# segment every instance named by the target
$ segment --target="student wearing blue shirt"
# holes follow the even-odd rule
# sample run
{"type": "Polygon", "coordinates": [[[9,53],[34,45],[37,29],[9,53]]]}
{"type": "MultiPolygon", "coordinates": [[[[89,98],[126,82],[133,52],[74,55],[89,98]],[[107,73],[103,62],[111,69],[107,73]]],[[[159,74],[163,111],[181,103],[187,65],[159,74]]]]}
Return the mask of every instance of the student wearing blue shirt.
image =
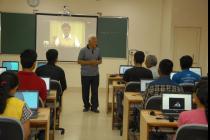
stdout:
{"type": "Polygon", "coordinates": [[[180,59],[180,63],[182,71],[183,72],[179,72],[173,76],[172,80],[178,84],[194,84],[195,82],[200,80],[202,78],[199,75],[189,70],[192,67],[193,63],[193,59],[192,57],[187,55],[188,56],[184,56],[180,59]]]}

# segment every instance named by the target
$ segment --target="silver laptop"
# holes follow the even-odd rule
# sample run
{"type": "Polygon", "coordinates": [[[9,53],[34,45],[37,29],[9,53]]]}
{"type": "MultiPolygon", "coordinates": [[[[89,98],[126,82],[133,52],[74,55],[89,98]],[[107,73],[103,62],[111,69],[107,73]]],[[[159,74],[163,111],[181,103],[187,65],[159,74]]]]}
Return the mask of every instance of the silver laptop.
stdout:
{"type": "Polygon", "coordinates": [[[190,71],[191,71],[199,75],[200,76],[202,76],[202,71],[201,67],[192,67],[191,69],[190,67],[190,71]]]}
{"type": "Polygon", "coordinates": [[[5,67],[0,67],[0,75],[6,71],[7,71],[7,68],[5,67]]]}
{"type": "Polygon", "coordinates": [[[39,100],[39,92],[37,91],[17,91],[17,94],[16,92],[15,97],[25,102],[27,105],[31,110],[33,114],[32,114],[31,118],[36,118],[38,116],[39,100]]]}
{"type": "Polygon", "coordinates": [[[119,69],[119,73],[120,75],[124,75],[126,71],[132,68],[133,68],[133,66],[127,65],[121,65],[119,69]]]}
{"type": "Polygon", "coordinates": [[[47,89],[48,95],[50,92],[50,78],[42,77],[41,77],[45,82],[47,89]]]}
{"type": "Polygon", "coordinates": [[[47,64],[47,62],[37,62],[37,68],[38,68],[47,64]]]}
{"type": "Polygon", "coordinates": [[[186,111],[192,110],[192,96],[191,94],[173,93],[166,93],[162,94],[162,108],[163,114],[167,115],[171,116],[169,115],[174,116],[172,115],[178,116],[181,112],[186,111]]]}
{"type": "Polygon", "coordinates": [[[6,67],[8,71],[19,71],[19,62],[17,61],[3,61],[2,63],[2,67],[6,67]]]}
{"type": "Polygon", "coordinates": [[[141,89],[140,87],[141,91],[141,92],[145,92],[151,82],[155,81],[153,80],[148,80],[144,79],[143,81],[143,79],[139,82],[141,82],[141,89]]]}

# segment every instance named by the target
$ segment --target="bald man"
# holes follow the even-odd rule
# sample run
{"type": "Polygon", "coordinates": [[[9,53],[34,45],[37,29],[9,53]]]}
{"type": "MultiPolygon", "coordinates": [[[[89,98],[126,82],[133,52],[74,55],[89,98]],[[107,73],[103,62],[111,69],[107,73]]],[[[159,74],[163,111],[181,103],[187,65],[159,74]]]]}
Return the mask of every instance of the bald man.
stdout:
{"type": "Polygon", "coordinates": [[[84,108],[83,112],[88,112],[91,108],[91,111],[96,113],[100,113],[98,109],[99,105],[98,95],[99,79],[99,65],[102,64],[102,57],[99,49],[97,46],[97,39],[94,35],[93,37],[90,37],[89,40],[88,45],[80,51],[78,59],[78,64],[82,65],[81,66],[81,72],[82,90],[82,94],[84,106],[84,108]],[[91,96],[91,100],[90,102],[89,96],[90,98],[90,88],[92,93],[91,96]]]}

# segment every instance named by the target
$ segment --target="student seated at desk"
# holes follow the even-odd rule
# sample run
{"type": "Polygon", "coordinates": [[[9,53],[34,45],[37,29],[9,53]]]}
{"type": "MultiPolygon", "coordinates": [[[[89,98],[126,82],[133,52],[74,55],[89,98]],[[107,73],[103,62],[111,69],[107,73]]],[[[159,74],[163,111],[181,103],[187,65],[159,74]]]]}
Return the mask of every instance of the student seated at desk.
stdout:
{"type": "Polygon", "coordinates": [[[24,140],[28,140],[30,133],[30,122],[29,120],[32,114],[31,110],[30,110],[24,102],[14,97],[13,97],[16,92],[17,89],[19,84],[18,78],[14,73],[10,72],[4,72],[4,73],[0,75],[0,117],[6,117],[13,118],[17,120],[21,121],[22,125],[23,125],[24,135],[24,140]]]}
{"type": "Polygon", "coordinates": [[[157,66],[158,62],[157,57],[154,55],[148,55],[146,58],[145,64],[148,69],[151,70],[152,74],[153,74],[153,78],[155,79],[159,78],[158,70],[157,66]]]}
{"type": "Polygon", "coordinates": [[[146,103],[149,98],[153,96],[158,96],[162,94],[163,93],[168,92],[183,93],[183,91],[182,87],[181,87],[170,79],[170,74],[173,70],[173,62],[171,60],[165,59],[166,60],[162,60],[159,65],[159,69],[158,71],[160,76],[159,79],[158,79],[151,83],[150,84],[146,91],[146,93],[144,97],[144,103],[146,103]]]}
{"type": "Polygon", "coordinates": [[[21,63],[23,70],[23,71],[18,72],[18,76],[20,84],[19,86],[19,90],[34,90],[39,91],[39,95],[44,102],[45,102],[47,95],[47,90],[45,82],[32,71],[34,70],[36,63],[37,57],[37,53],[35,51],[31,50],[25,50],[21,55],[20,57],[21,63]]]}
{"type": "Polygon", "coordinates": [[[60,82],[62,87],[62,90],[65,91],[67,87],[66,79],[64,70],[56,65],[58,58],[58,51],[54,49],[51,49],[47,51],[46,56],[48,61],[47,65],[42,66],[38,68],[37,67],[36,73],[38,76],[43,77],[48,77],[54,80],[56,80],[60,82]]]}
{"type": "Polygon", "coordinates": [[[173,76],[172,80],[178,84],[194,84],[195,82],[200,80],[202,78],[199,75],[189,70],[192,67],[193,63],[193,58],[190,56],[184,56],[180,59],[180,63],[182,71],[183,72],[179,72],[173,76]]]}
{"type": "Polygon", "coordinates": [[[132,68],[126,71],[124,75],[123,80],[126,82],[140,82],[141,79],[153,79],[152,73],[151,71],[147,69],[142,67],[142,63],[143,64],[145,60],[145,56],[144,52],[140,51],[139,51],[135,53],[134,58],[135,65],[134,68],[132,68]]]}
{"type": "Polygon", "coordinates": [[[191,124],[197,124],[208,125],[208,81],[201,81],[197,86],[197,91],[195,96],[194,97],[194,102],[196,103],[197,107],[197,109],[190,111],[183,112],[181,113],[179,118],[178,125],[180,128],[182,125],[191,124]]]}

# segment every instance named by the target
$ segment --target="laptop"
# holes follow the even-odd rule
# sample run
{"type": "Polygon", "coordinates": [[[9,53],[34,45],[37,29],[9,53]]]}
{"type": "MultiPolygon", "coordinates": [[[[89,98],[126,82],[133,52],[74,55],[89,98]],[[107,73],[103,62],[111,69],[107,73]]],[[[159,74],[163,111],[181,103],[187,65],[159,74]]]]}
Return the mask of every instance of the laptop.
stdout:
{"type": "Polygon", "coordinates": [[[139,82],[141,82],[141,89],[140,87],[141,91],[141,92],[145,92],[151,82],[155,81],[153,80],[145,80],[147,79],[143,80],[143,79],[139,82]]]}
{"type": "Polygon", "coordinates": [[[37,62],[37,68],[38,68],[47,64],[47,62],[37,62]]]}
{"type": "Polygon", "coordinates": [[[47,89],[48,95],[50,92],[50,78],[41,77],[45,82],[47,89]]]}
{"type": "Polygon", "coordinates": [[[132,68],[133,68],[133,66],[127,65],[121,65],[119,69],[119,73],[121,76],[125,74],[126,71],[132,68]]]}
{"type": "Polygon", "coordinates": [[[172,80],[174,75],[178,73],[179,72],[172,72],[170,75],[170,79],[172,80]]]}
{"type": "Polygon", "coordinates": [[[37,91],[17,91],[17,94],[16,92],[15,97],[25,102],[30,109],[31,109],[32,113],[31,119],[39,117],[38,116],[39,100],[39,92],[37,91]]]}
{"type": "Polygon", "coordinates": [[[192,67],[191,69],[190,67],[190,71],[191,71],[199,75],[200,76],[202,76],[202,71],[201,67],[192,67]]]}
{"type": "Polygon", "coordinates": [[[172,93],[166,93],[162,94],[162,110],[164,115],[169,116],[174,116],[177,120],[178,118],[180,113],[184,111],[187,111],[192,110],[192,95],[190,94],[186,94],[182,93],[184,94],[172,93]]]}
{"type": "Polygon", "coordinates": [[[0,67],[0,76],[3,72],[7,71],[7,68],[5,67],[0,67]]]}
{"type": "Polygon", "coordinates": [[[2,63],[2,67],[6,67],[8,71],[19,71],[19,62],[17,61],[3,61],[2,63]]]}

